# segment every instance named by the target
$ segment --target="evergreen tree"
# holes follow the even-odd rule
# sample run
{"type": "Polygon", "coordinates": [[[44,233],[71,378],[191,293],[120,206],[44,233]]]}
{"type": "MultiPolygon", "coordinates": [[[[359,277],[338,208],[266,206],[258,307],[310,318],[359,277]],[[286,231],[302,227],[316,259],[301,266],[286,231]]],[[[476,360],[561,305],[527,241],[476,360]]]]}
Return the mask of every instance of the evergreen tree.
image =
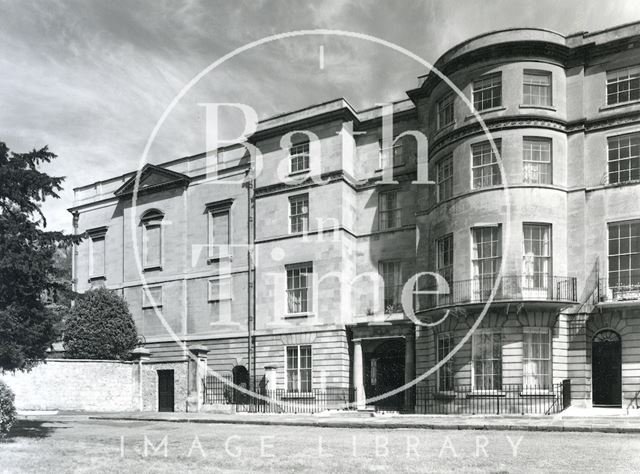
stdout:
{"type": "Polygon", "coordinates": [[[0,370],[27,370],[44,358],[55,337],[55,315],[45,307],[46,294],[69,293],[69,281],[64,281],[55,265],[54,256],[59,249],[69,246],[74,242],[79,242],[80,238],[59,232],[46,231],[46,219],[40,207],[46,198],[58,198],[64,177],[53,177],[37,169],[43,164],[50,162],[57,157],[46,147],[26,153],[11,152],[4,142],[0,142],[0,370]]]}

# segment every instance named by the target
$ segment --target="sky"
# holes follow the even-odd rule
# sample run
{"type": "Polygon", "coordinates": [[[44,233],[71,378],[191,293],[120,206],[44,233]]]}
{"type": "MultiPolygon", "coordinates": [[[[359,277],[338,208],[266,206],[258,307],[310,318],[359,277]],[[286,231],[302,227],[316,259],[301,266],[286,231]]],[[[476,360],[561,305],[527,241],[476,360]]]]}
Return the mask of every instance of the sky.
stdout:
{"type": "MultiPolygon", "coordinates": [[[[147,140],[166,107],[194,76],[221,57],[244,45],[275,34],[308,29],[335,29],[367,34],[400,45],[432,63],[449,48],[473,36],[498,29],[529,26],[551,29],[563,34],[598,30],[640,19],[640,0],[579,0],[553,1],[487,0],[483,1],[407,0],[245,0],[145,0],[46,0],[0,0],[0,139],[14,151],[24,152],[47,145],[59,157],[44,169],[51,175],[66,177],[60,200],[49,199],[44,206],[49,229],[71,231],[71,215],[65,210],[73,204],[73,188],[136,170],[147,140]]],[[[384,46],[354,38],[313,35],[270,42],[238,54],[205,76],[184,96],[166,120],[150,150],[148,162],[158,163],[202,152],[205,148],[204,103],[238,102],[252,106],[260,119],[344,96],[357,110],[406,97],[405,91],[417,87],[419,77],[427,72],[420,64],[384,46]],[[320,61],[320,46],[324,52],[324,61],[320,61]]],[[[237,131],[231,120],[221,129],[230,139],[237,131]]]]}

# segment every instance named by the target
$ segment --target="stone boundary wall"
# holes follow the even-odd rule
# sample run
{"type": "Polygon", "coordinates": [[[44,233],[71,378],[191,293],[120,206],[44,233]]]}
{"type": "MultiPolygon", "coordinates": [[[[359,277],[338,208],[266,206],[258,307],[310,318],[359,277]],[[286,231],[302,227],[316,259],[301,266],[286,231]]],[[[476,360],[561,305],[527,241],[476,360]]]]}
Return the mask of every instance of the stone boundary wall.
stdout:
{"type": "Polygon", "coordinates": [[[129,362],[92,360],[48,359],[45,363],[41,363],[28,372],[5,373],[0,377],[15,392],[17,410],[72,410],[95,411],[130,411],[134,405],[134,372],[136,364],[129,362]]]}
{"type": "MultiPolygon", "coordinates": [[[[28,372],[10,372],[0,373],[0,379],[15,392],[16,408],[23,411],[32,410],[61,410],[107,412],[130,411],[158,411],[158,370],[174,370],[174,411],[184,411],[188,409],[187,399],[190,394],[188,372],[191,364],[187,361],[170,363],[166,362],[153,362],[148,360],[129,362],[108,360],[56,359],[48,359],[28,372]]],[[[200,393],[191,394],[195,401],[199,399],[200,393]]],[[[194,411],[200,408],[196,405],[189,411],[194,411]]]]}

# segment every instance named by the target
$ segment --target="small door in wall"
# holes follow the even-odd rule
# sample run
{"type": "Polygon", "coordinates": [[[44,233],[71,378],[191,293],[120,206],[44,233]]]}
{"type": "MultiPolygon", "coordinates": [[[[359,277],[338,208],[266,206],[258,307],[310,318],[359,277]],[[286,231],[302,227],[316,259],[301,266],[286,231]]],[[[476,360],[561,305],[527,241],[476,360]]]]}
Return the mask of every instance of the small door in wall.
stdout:
{"type": "Polygon", "coordinates": [[[158,370],[158,410],[161,412],[174,412],[174,370],[158,370]]]}

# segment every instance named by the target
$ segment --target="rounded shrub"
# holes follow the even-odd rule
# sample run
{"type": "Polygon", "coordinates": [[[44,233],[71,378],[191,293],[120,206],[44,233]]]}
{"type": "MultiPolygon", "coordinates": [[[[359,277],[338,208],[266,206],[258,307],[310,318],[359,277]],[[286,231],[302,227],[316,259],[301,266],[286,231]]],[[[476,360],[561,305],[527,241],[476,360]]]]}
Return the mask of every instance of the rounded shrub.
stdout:
{"type": "Polygon", "coordinates": [[[80,296],[65,322],[63,340],[66,353],[66,357],[76,359],[117,359],[124,360],[129,358],[129,352],[136,347],[138,341],[136,327],[126,302],[123,298],[111,291],[103,288],[88,291],[80,296]]]}
{"type": "Polygon", "coordinates": [[[12,391],[4,382],[0,381],[0,438],[4,438],[8,434],[16,419],[16,412],[14,403],[15,397],[12,391]]]}

